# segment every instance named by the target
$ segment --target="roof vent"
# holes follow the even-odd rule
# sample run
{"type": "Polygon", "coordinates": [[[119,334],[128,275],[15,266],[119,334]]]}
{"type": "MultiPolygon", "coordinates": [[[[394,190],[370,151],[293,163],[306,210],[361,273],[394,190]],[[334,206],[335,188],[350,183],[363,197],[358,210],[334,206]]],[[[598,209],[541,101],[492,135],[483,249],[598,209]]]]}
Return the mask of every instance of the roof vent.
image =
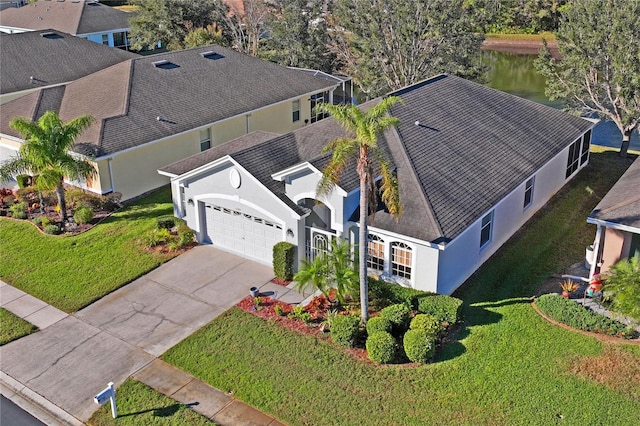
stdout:
{"type": "Polygon", "coordinates": [[[43,32],[45,33],[41,33],[41,37],[48,39],[58,39],[63,38],[60,34],[52,32],[43,32]]]}
{"type": "Polygon", "coordinates": [[[204,52],[200,53],[202,57],[206,58],[207,59],[215,60],[224,58],[224,56],[220,54],[213,51],[206,51],[208,52],[204,52]]]}
{"type": "Polygon", "coordinates": [[[157,61],[153,62],[154,67],[162,69],[172,69],[177,68],[180,66],[167,60],[159,60],[161,61],[157,61]]]}

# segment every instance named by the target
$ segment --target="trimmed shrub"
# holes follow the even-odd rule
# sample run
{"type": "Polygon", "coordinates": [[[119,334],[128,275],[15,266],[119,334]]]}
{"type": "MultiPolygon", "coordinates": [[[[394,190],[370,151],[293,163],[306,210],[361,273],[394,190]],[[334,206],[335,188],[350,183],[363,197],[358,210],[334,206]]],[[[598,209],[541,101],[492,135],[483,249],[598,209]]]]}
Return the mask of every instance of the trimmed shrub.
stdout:
{"type": "Polygon", "coordinates": [[[158,230],[159,229],[164,229],[169,230],[175,226],[176,222],[175,223],[176,219],[174,216],[167,215],[163,215],[156,218],[156,222],[158,230]]]}
{"type": "Polygon", "coordinates": [[[389,283],[369,277],[369,297],[375,307],[383,308],[392,304],[407,304],[411,309],[416,310],[420,299],[433,294],[433,293],[423,291],[405,287],[393,283],[389,283]]]}
{"type": "Polygon", "coordinates": [[[90,222],[93,218],[94,213],[92,209],[88,207],[79,207],[74,213],[73,218],[76,223],[80,224],[84,224],[90,222]]]}
{"type": "Polygon", "coordinates": [[[569,299],[566,299],[556,294],[545,294],[536,299],[536,304],[539,309],[547,315],[557,321],[579,330],[618,336],[626,338],[631,338],[637,335],[635,331],[621,323],[599,314],[569,299]]]}
{"type": "Polygon", "coordinates": [[[294,273],[294,267],[295,247],[292,243],[284,242],[279,242],[273,246],[273,270],[276,277],[287,281],[291,281],[294,273]]]}
{"type": "Polygon", "coordinates": [[[420,313],[432,315],[442,322],[446,322],[450,324],[456,323],[461,317],[462,300],[450,296],[442,295],[432,295],[420,299],[418,305],[418,310],[420,313]]]}
{"type": "Polygon", "coordinates": [[[26,219],[27,217],[27,205],[24,201],[19,203],[14,204],[10,207],[10,211],[11,211],[14,218],[19,219],[26,219]]]}
{"type": "Polygon", "coordinates": [[[93,210],[97,210],[102,208],[103,201],[101,197],[86,192],[81,189],[70,189],[65,192],[65,198],[67,202],[68,207],[72,209],[76,210],[82,207],[87,207],[93,210]]]}
{"type": "Polygon", "coordinates": [[[426,363],[433,357],[435,349],[435,338],[429,331],[422,329],[413,329],[406,332],[403,338],[403,345],[405,353],[410,361],[415,362],[426,363]]]}
{"type": "Polygon", "coordinates": [[[402,304],[395,304],[385,308],[380,311],[381,317],[386,319],[392,323],[393,332],[399,335],[403,333],[407,330],[409,323],[411,311],[406,305],[402,304]]]}
{"type": "Polygon", "coordinates": [[[369,336],[377,332],[384,332],[391,333],[393,325],[388,319],[380,316],[370,318],[366,324],[366,331],[369,336]]]}
{"type": "Polygon", "coordinates": [[[151,248],[160,245],[168,243],[171,239],[171,235],[168,229],[163,228],[161,229],[155,229],[144,235],[141,239],[141,243],[147,247],[151,248]]]}
{"type": "Polygon", "coordinates": [[[332,340],[341,346],[348,347],[353,347],[357,341],[360,335],[360,323],[361,325],[360,317],[356,315],[338,315],[333,320],[330,328],[332,340]]]}
{"type": "Polygon", "coordinates": [[[180,247],[181,248],[186,246],[194,242],[195,232],[191,229],[187,227],[188,228],[184,229],[182,227],[178,229],[178,243],[180,247]]]}
{"type": "Polygon", "coordinates": [[[22,174],[17,176],[16,177],[16,181],[18,185],[19,188],[22,189],[28,187],[32,184],[33,180],[32,176],[26,174],[22,174]]]}
{"type": "Polygon", "coordinates": [[[47,234],[53,235],[57,235],[61,233],[60,228],[56,225],[54,224],[50,224],[43,227],[43,231],[47,234]]]}
{"type": "Polygon", "coordinates": [[[436,337],[441,334],[444,330],[442,324],[436,316],[425,314],[417,314],[411,321],[409,329],[414,330],[424,330],[436,337]]]}
{"type": "Polygon", "coordinates": [[[391,334],[387,332],[380,331],[370,335],[367,339],[366,344],[366,348],[370,359],[377,363],[386,364],[391,362],[395,359],[398,347],[396,340],[391,334]]]}

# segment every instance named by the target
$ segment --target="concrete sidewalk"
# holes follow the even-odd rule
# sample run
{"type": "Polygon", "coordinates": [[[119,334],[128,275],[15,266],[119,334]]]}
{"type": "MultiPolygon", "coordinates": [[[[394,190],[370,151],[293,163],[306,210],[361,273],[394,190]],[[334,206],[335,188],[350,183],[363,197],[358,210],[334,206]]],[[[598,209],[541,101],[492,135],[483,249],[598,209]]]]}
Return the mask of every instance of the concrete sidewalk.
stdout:
{"type": "Polygon", "coordinates": [[[68,315],[6,284],[0,286],[2,306],[24,318],[39,323],[40,331],[0,347],[1,366],[0,389],[6,397],[25,398],[34,402],[52,414],[63,424],[83,424],[97,408],[92,398],[112,380],[117,386],[132,375],[160,391],[185,403],[199,403],[192,408],[222,425],[279,425],[274,419],[162,362],[157,357],[246,296],[250,287],[263,287],[274,276],[270,268],[207,246],[198,246],[75,314],[68,315]]]}

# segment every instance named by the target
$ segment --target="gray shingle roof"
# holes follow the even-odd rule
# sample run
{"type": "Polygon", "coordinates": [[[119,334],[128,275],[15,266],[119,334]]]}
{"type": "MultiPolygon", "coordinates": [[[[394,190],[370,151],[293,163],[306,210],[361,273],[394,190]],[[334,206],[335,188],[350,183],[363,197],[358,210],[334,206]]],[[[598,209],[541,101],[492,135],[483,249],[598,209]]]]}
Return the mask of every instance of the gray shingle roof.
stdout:
{"type": "Polygon", "coordinates": [[[113,48],[53,30],[41,30],[0,36],[0,93],[4,94],[46,86],[70,82],[115,64],[139,56],[133,53],[113,48]]]}
{"type": "Polygon", "coordinates": [[[590,219],[623,225],[638,229],[640,233],[640,159],[638,157],[599,203],[589,216],[590,219]]]}
{"type": "Polygon", "coordinates": [[[133,15],[129,13],[95,2],[86,2],[82,0],[40,0],[19,8],[10,8],[0,12],[0,25],[5,26],[24,29],[39,30],[51,28],[73,35],[106,32],[113,30],[129,28],[128,19],[133,15]]]}
{"type": "MultiPolygon", "coordinates": [[[[274,104],[331,88],[335,85],[322,79],[215,45],[198,48],[134,58],[97,72],[68,84],[60,103],[59,115],[66,121],[83,114],[92,114],[97,120],[79,139],[77,147],[83,148],[80,152],[98,157],[114,153],[149,142],[187,131],[274,104]],[[164,59],[178,66],[172,69],[160,69],[153,64],[164,59]],[[200,54],[214,51],[222,56],[218,59],[207,59],[200,54]],[[164,121],[156,120],[159,115],[164,121]]],[[[12,101],[4,104],[0,114],[0,133],[18,136],[8,125],[8,121],[17,114],[12,101]]]]}
{"type": "MultiPolygon", "coordinates": [[[[542,105],[453,76],[438,76],[395,93],[403,102],[392,107],[392,114],[400,119],[400,126],[386,133],[380,140],[380,148],[388,153],[397,170],[404,211],[397,221],[382,211],[376,213],[374,226],[427,241],[445,242],[451,240],[581,135],[593,126],[591,122],[542,105]]],[[[230,155],[286,203],[283,183],[272,180],[271,174],[308,160],[322,170],[328,156],[320,154],[322,147],[328,142],[344,135],[342,129],[330,118],[296,131],[230,155]]],[[[358,183],[355,167],[350,167],[342,178],[341,187],[347,191],[357,189],[358,183]]]]}

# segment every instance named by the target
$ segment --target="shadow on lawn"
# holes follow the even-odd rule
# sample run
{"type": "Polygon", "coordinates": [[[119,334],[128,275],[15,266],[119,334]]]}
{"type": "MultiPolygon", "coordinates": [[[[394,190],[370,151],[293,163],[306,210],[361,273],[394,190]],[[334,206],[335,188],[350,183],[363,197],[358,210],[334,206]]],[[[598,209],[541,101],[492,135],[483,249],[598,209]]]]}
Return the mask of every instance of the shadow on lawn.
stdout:
{"type": "Polygon", "coordinates": [[[170,417],[177,413],[181,408],[190,408],[196,405],[200,405],[196,402],[184,405],[177,403],[162,407],[154,408],[149,409],[131,413],[121,414],[117,415],[120,417],[134,416],[148,413],[152,413],[153,417],[170,417]]]}

